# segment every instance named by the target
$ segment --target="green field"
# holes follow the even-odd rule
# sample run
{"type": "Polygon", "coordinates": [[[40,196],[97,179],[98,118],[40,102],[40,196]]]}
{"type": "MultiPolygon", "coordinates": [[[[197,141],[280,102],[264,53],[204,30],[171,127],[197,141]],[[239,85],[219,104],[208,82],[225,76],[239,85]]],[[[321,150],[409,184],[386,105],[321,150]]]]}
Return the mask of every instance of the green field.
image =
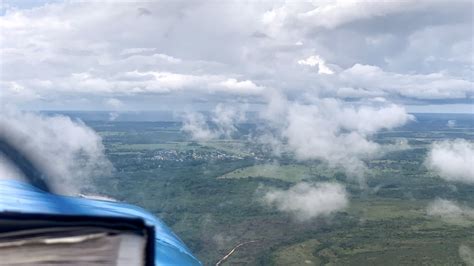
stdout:
{"type": "Polygon", "coordinates": [[[261,164],[237,169],[217,178],[232,178],[236,179],[257,177],[277,179],[289,182],[295,182],[310,178],[312,177],[312,170],[309,166],[291,164],[291,165],[265,164],[261,164]]]}

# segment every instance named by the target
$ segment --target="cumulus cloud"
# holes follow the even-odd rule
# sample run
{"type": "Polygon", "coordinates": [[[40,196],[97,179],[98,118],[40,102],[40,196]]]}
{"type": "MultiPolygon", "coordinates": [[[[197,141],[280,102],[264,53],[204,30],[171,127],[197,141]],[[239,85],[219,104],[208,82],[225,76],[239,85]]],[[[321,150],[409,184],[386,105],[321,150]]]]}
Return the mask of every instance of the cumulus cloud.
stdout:
{"type": "Polygon", "coordinates": [[[233,79],[232,78],[220,82],[213,86],[219,87],[220,86],[227,89],[230,92],[237,92],[241,91],[243,93],[257,94],[261,92],[262,92],[263,88],[264,87],[258,86],[253,82],[249,80],[237,81],[239,80],[233,79]]]}
{"type": "Polygon", "coordinates": [[[275,189],[269,191],[264,195],[263,200],[267,205],[275,207],[280,211],[289,213],[299,220],[304,221],[314,218],[328,216],[347,207],[349,202],[347,192],[343,186],[337,183],[320,183],[312,184],[303,182],[295,185],[287,190],[275,189]]]}
{"type": "Polygon", "coordinates": [[[192,139],[202,141],[218,138],[231,138],[233,134],[237,131],[236,125],[241,122],[245,121],[245,116],[246,106],[226,106],[220,102],[214,109],[211,114],[210,118],[208,118],[203,114],[198,112],[186,113],[184,116],[182,130],[190,135],[192,139]]]}
{"type": "Polygon", "coordinates": [[[428,205],[427,210],[427,214],[433,216],[441,218],[449,222],[464,221],[474,221],[474,209],[469,207],[460,205],[454,201],[451,201],[443,199],[436,199],[428,205]]]}
{"type": "MultiPolygon", "coordinates": [[[[396,105],[385,105],[380,107],[362,106],[358,107],[345,104],[337,99],[315,99],[314,102],[305,104],[296,102],[289,102],[282,96],[277,94],[271,98],[267,109],[263,114],[263,118],[269,120],[271,125],[277,133],[275,137],[285,144],[286,149],[294,153],[296,157],[302,160],[323,160],[332,166],[343,167],[349,175],[362,177],[366,169],[363,159],[371,158],[381,152],[381,146],[370,140],[370,136],[381,130],[394,128],[402,125],[413,118],[404,108],[396,105]]],[[[281,149],[281,145],[277,145],[277,149],[281,149]]]]}
{"type": "Polygon", "coordinates": [[[93,130],[80,121],[74,121],[64,116],[45,116],[40,114],[14,111],[2,111],[0,118],[0,136],[5,139],[22,153],[27,154],[30,159],[46,176],[56,192],[67,194],[77,193],[82,189],[91,188],[94,177],[110,175],[112,169],[112,165],[105,156],[100,136],[93,130]]]}
{"type": "Polygon", "coordinates": [[[428,153],[425,163],[428,169],[434,172],[447,181],[451,181],[469,183],[474,183],[474,169],[473,165],[474,161],[474,144],[470,141],[462,139],[458,139],[454,140],[441,141],[433,143],[428,153]]]}
{"type": "Polygon", "coordinates": [[[200,113],[186,113],[183,119],[183,124],[181,130],[189,134],[193,140],[203,141],[207,141],[214,138],[218,136],[215,132],[210,129],[205,116],[200,113]]]}
{"type": "MultiPolygon", "coordinates": [[[[364,160],[392,151],[409,148],[405,139],[393,144],[381,145],[371,140],[372,135],[382,130],[389,130],[403,125],[414,118],[401,106],[384,102],[379,105],[369,105],[355,106],[333,98],[308,98],[306,103],[287,99],[285,95],[273,89],[266,94],[268,98],[264,109],[259,112],[259,126],[252,138],[262,144],[276,155],[280,155],[284,152],[292,153],[299,160],[320,160],[327,163],[332,167],[343,168],[349,176],[357,178],[363,185],[364,175],[367,170],[364,160]]],[[[194,140],[209,140],[215,138],[231,138],[237,130],[236,125],[245,121],[245,106],[218,104],[208,118],[200,113],[189,113],[184,118],[182,130],[190,134],[194,140]]]]}
{"type": "Polygon", "coordinates": [[[303,65],[307,65],[313,67],[318,67],[318,73],[321,74],[334,74],[334,71],[328,67],[326,63],[323,59],[316,55],[314,55],[305,59],[299,60],[298,59],[298,64],[303,65]]]}
{"type": "Polygon", "coordinates": [[[233,133],[237,131],[236,124],[245,121],[245,106],[242,106],[242,108],[238,108],[230,106],[226,106],[222,104],[218,104],[213,111],[213,115],[212,120],[217,127],[219,134],[229,138],[231,137],[233,133]]]}

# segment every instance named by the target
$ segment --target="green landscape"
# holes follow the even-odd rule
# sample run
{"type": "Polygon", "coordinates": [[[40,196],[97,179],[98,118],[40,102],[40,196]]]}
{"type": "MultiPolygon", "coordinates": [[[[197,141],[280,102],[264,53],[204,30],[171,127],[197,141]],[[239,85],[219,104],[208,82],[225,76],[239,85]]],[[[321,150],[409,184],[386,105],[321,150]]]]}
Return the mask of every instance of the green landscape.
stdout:
{"type": "MultiPolygon", "coordinates": [[[[96,179],[97,192],[121,201],[139,205],[164,220],[180,237],[205,265],[213,265],[235,247],[242,243],[222,265],[463,265],[467,261],[460,256],[460,247],[474,247],[474,217],[444,217],[428,214],[427,207],[436,198],[454,200],[474,208],[474,186],[445,181],[427,169],[424,162],[427,151],[433,141],[460,138],[472,140],[473,118],[467,115],[433,115],[425,114],[397,131],[383,131],[373,137],[376,142],[388,144],[404,139],[408,144],[406,148],[392,151],[366,161],[369,170],[365,176],[365,184],[347,176],[344,171],[317,160],[307,161],[296,160],[291,154],[277,156],[242,137],[198,142],[190,139],[181,129],[181,124],[177,122],[110,121],[86,120],[102,137],[107,156],[115,167],[114,177],[96,179]],[[287,189],[299,181],[310,182],[342,182],[351,195],[348,207],[331,215],[302,221],[295,219],[292,215],[266,205],[261,199],[268,189],[287,189]],[[456,128],[447,128],[447,119],[457,119],[456,128]]],[[[252,130],[251,125],[242,125],[239,130],[247,132],[252,130]]]]}

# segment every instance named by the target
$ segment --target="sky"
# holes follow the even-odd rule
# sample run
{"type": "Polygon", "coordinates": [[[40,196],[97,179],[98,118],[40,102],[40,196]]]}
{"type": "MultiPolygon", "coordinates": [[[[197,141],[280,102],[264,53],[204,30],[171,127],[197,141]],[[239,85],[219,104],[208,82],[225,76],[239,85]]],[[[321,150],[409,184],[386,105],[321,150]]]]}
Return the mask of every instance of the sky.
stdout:
{"type": "Polygon", "coordinates": [[[1,51],[0,88],[2,107],[6,105],[28,110],[166,110],[170,111],[193,110],[211,110],[220,105],[243,105],[250,110],[265,107],[271,102],[271,95],[282,94],[288,101],[303,104],[331,99],[358,106],[374,106],[383,103],[403,106],[410,112],[473,112],[473,1],[409,1],[344,1],[49,1],[3,1],[0,11],[0,47],[1,51]]]}

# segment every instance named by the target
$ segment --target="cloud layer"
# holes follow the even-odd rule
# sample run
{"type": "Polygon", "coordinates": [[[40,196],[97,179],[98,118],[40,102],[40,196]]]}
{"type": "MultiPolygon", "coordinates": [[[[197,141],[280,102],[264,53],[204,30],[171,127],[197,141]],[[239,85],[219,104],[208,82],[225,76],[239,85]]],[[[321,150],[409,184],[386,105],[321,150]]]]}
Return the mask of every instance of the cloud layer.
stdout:
{"type": "Polygon", "coordinates": [[[348,195],[344,187],[337,183],[320,183],[312,184],[303,182],[295,185],[287,190],[273,189],[265,194],[263,200],[267,205],[276,207],[280,211],[290,213],[298,220],[303,221],[318,217],[322,217],[330,215],[347,207],[348,205],[348,195]]]}
{"type": "Polygon", "coordinates": [[[429,152],[425,163],[428,168],[429,169],[437,174],[442,178],[448,181],[453,181],[474,184],[474,144],[470,141],[462,139],[458,139],[456,140],[450,140],[435,142],[432,146],[429,152]]]}
{"type": "Polygon", "coordinates": [[[127,109],[154,108],[181,108],[177,103],[199,100],[214,102],[224,102],[230,99],[259,102],[267,96],[269,87],[277,89],[290,98],[303,98],[307,95],[364,101],[379,96],[398,103],[455,102],[469,102],[473,95],[472,64],[472,4],[468,1],[413,1],[369,3],[365,1],[272,2],[210,1],[147,1],[114,3],[105,1],[69,1],[52,3],[27,9],[6,8],[0,18],[2,62],[1,91],[3,100],[29,107],[55,109],[107,109],[102,104],[110,98],[119,98],[127,109]],[[163,95],[172,97],[173,105],[169,104],[169,98],[163,95]],[[144,97],[151,100],[147,102],[141,101],[144,97]]]}

